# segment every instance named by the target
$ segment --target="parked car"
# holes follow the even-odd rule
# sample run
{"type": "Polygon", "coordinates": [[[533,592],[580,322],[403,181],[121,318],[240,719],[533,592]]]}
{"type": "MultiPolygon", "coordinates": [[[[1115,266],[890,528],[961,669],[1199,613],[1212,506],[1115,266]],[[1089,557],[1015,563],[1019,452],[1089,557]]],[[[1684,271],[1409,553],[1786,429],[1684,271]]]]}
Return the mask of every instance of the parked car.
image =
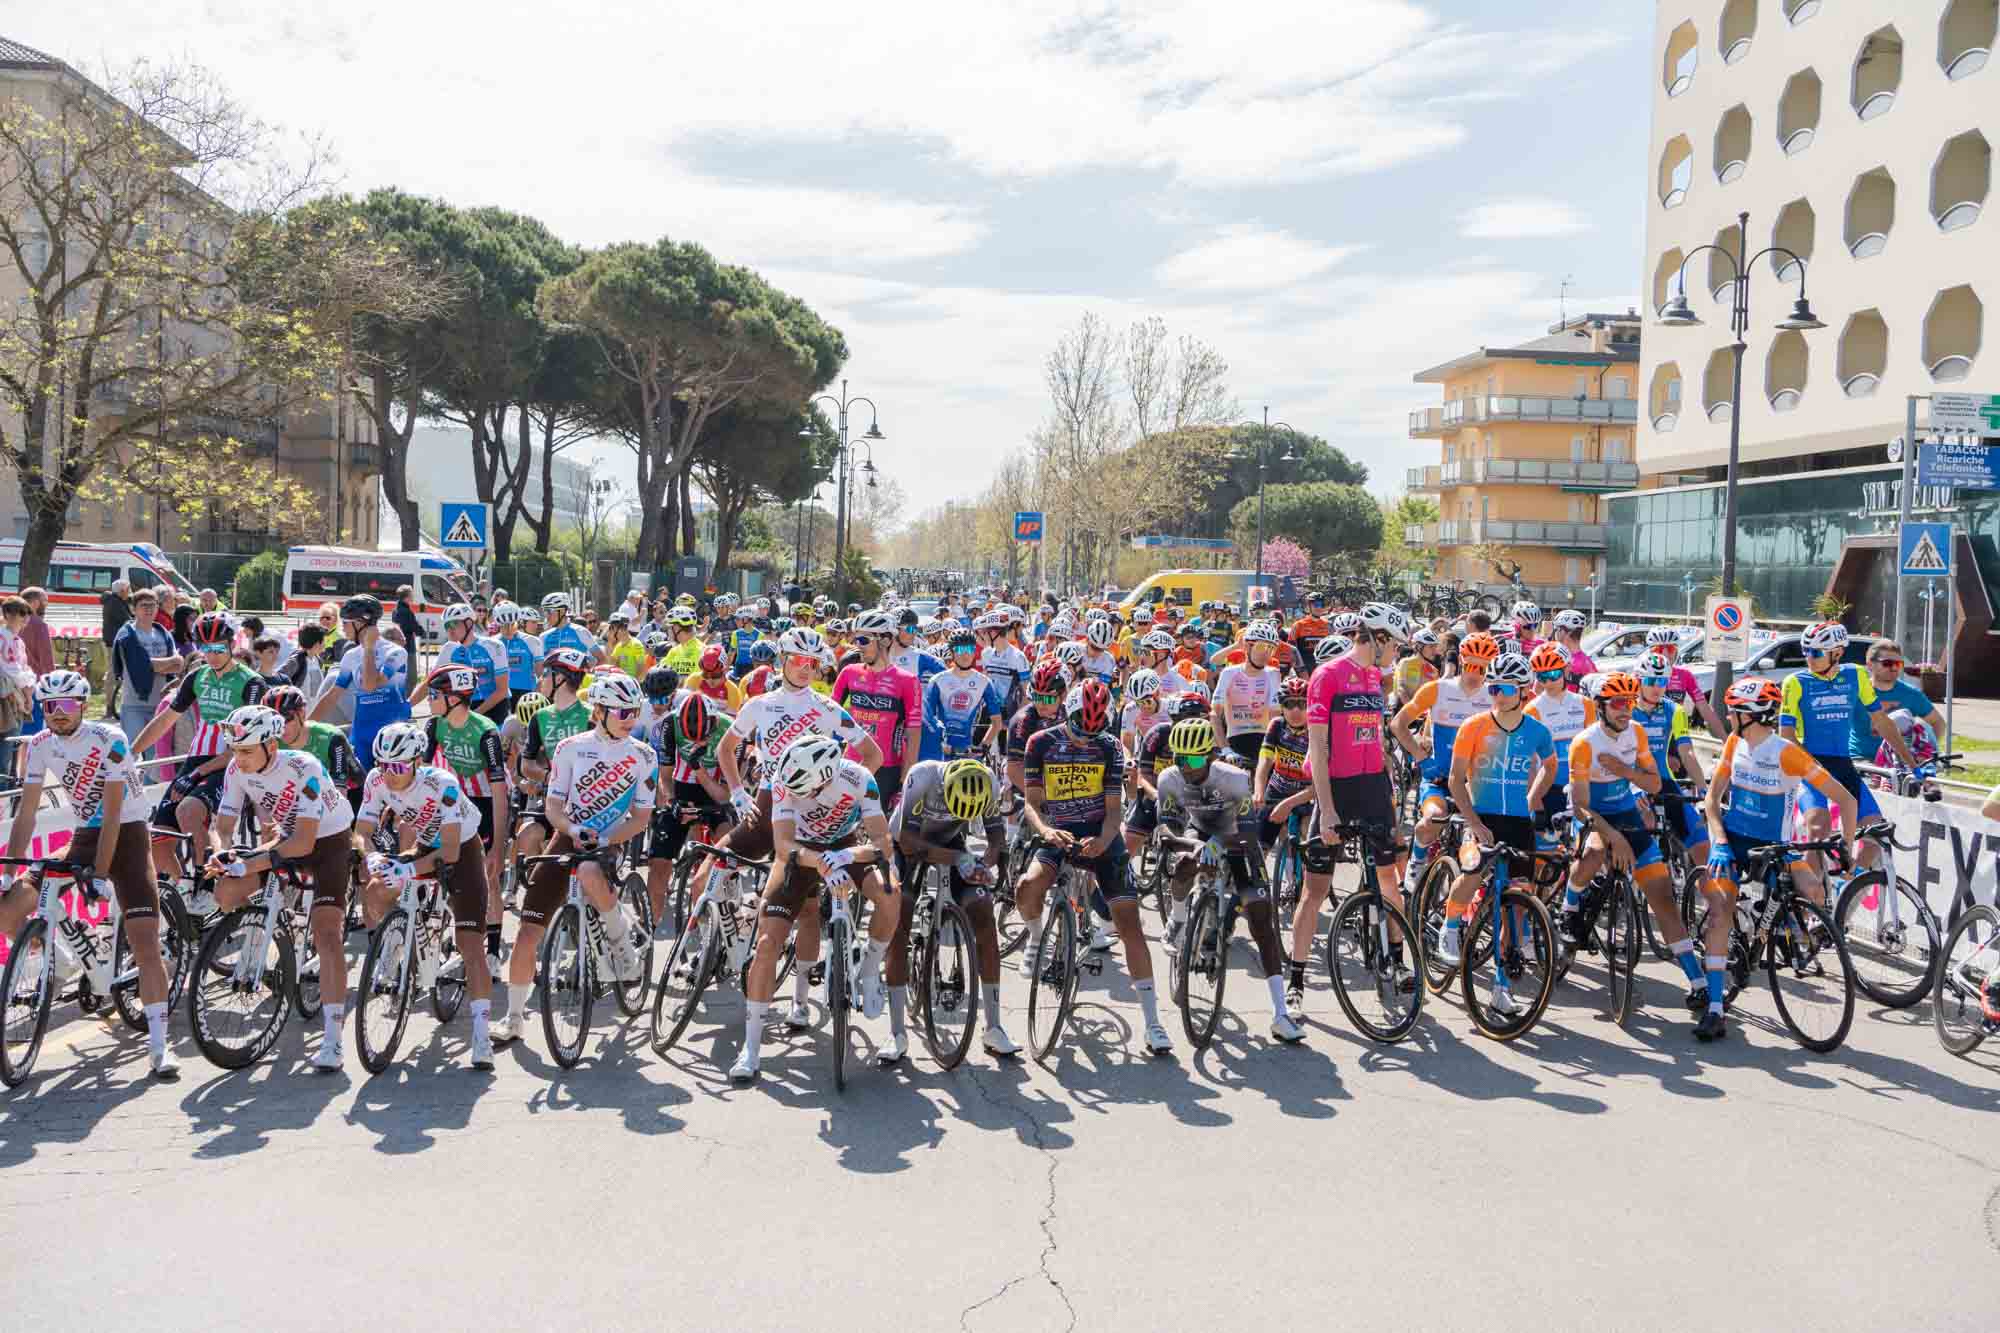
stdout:
{"type": "MultiPolygon", "coordinates": [[[[1753,643],[1750,659],[1733,673],[1734,680],[1759,677],[1781,682],[1792,674],[1807,668],[1801,634],[1795,632],[1776,636],[1762,645],[1753,643]]],[[[1869,649],[1877,640],[1874,636],[1852,636],[1842,658],[1843,662],[1864,664],[1869,649]]],[[[1685,662],[1705,694],[1712,690],[1715,672],[1714,664],[1697,659],[1685,662]]]]}
{"type": "MultiPolygon", "coordinates": [[[[1602,670],[1627,669],[1647,648],[1647,636],[1657,625],[1637,625],[1585,637],[1582,642],[1583,649],[1602,670]]],[[[1681,661],[1691,661],[1687,654],[1700,651],[1704,641],[1703,630],[1693,627],[1676,627],[1680,636],[1681,661]]]]}

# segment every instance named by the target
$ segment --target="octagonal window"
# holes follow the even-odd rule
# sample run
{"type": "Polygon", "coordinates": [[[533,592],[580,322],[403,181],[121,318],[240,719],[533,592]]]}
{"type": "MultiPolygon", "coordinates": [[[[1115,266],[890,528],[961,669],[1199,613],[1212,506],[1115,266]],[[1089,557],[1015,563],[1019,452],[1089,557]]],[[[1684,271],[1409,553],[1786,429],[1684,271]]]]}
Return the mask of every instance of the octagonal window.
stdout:
{"type": "Polygon", "coordinates": [[[1702,384],[1703,410],[1710,422],[1726,423],[1731,417],[1731,396],[1733,376],[1733,352],[1728,346],[1712,350],[1705,367],[1702,384]]]}
{"type": "Polygon", "coordinates": [[[1954,81],[1968,77],[1986,67],[2000,27],[2000,0],[1951,0],[1940,23],[1938,59],[1948,78],[1954,81]]]}
{"type": "Polygon", "coordinates": [[[1794,410],[1802,399],[1809,371],[1809,352],[1803,334],[1796,330],[1784,330],[1775,335],[1768,349],[1766,369],[1766,396],[1773,410],[1780,412],[1794,410]]]}
{"type": "Polygon", "coordinates": [[[1933,169],[1930,201],[1932,214],[1941,230],[1954,231],[1969,226],[1978,219],[1990,185],[1991,149],[1982,133],[1974,129],[1947,141],[1933,169]]]}
{"type": "Polygon", "coordinates": [[[1692,179],[1692,158],[1691,145],[1685,135],[1678,135],[1668,141],[1661,158],[1658,187],[1662,205],[1666,208],[1678,207],[1686,199],[1692,179]]]}
{"type": "Polygon", "coordinates": [[[1680,410],[1682,381],[1677,363],[1669,361],[1656,366],[1648,390],[1648,408],[1653,427],[1656,431],[1667,432],[1675,428],[1680,410]]]}
{"type": "Polygon", "coordinates": [[[1723,8],[1718,33],[1718,46],[1725,64],[1733,64],[1747,55],[1755,34],[1757,15],[1757,0],[1727,0],[1723,8]]]}
{"type": "Polygon", "coordinates": [[[1706,251],[1707,267],[1707,287],[1714,299],[1725,304],[1729,301],[1731,285],[1737,272],[1735,262],[1740,256],[1738,232],[1734,226],[1725,226],[1718,231],[1713,239],[1714,248],[1706,251]]]}
{"type": "Polygon", "coordinates": [[[1887,369],[1888,329],[1878,310],[1872,308],[1856,312],[1848,320],[1838,342],[1836,373],[1846,396],[1856,398],[1873,395],[1887,369]]]}
{"type": "Polygon", "coordinates": [[[1718,125],[1715,136],[1713,160],[1717,163],[1716,172],[1719,181],[1726,184],[1740,177],[1747,168],[1747,160],[1751,150],[1753,127],[1751,116],[1744,105],[1738,104],[1724,113],[1718,125]]]}
{"type": "Polygon", "coordinates": [[[1698,60],[1698,37],[1692,21],[1685,21],[1675,28],[1668,38],[1664,54],[1663,84],[1669,97],[1677,97],[1690,86],[1698,60]]]}
{"type": "Polygon", "coordinates": [[[1818,13],[1821,7],[1821,0],[1784,0],[1783,11],[1788,22],[1794,26],[1804,23],[1818,13]]]}
{"type": "Polygon", "coordinates": [[[1822,85],[1817,73],[1810,68],[1795,73],[1787,82],[1779,101],[1777,131],[1779,141],[1786,155],[1796,155],[1811,145],[1820,119],[1822,85]]]}
{"type": "Polygon", "coordinates": [[[1662,312],[1672,296],[1680,293],[1680,273],[1684,258],[1683,252],[1677,246],[1664,253],[1657,264],[1653,277],[1652,292],[1653,302],[1656,314],[1662,312]]]}
{"type": "Polygon", "coordinates": [[[1926,316],[1923,332],[1923,358],[1933,382],[1954,383],[1967,379],[1980,350],[1983,328],[1983,305],[1970,285],[1960,285],[1939,293],[1926,316]]]}
{"type": "Polygon", "coordinates": [[[1851,104],[1862,121],[1873,120],[1885,114],[1893,107],[1902,72],[1903,41],[1894,26],[1884,26],[1865,38],[1854,64],[1851,88],[1851,104]]]}
{"type": "Polygon", "coordinates": [[[1772,253],[1770,262],[1778,278],[1788,283],[1797,282],[1801,275],[1798,261],[1810,262],[1814,247],[1816,216],[1808,200],[1801,198],[1787,204],[1779,211],[1773,229],[1772,244],[1797,256],[1797,261],[1784,253],[1772,253]]]}
{"type": "Polygon", "coordinates": [[[1879,254],[1886,246],[1888,235],[1894,224],[1895,210],[1895,183],[1885,167],[1877,167],[1857,177],[1847,198],[1843,237],[1849,251],[1855,258],[1866,258],[1879,254]]]}

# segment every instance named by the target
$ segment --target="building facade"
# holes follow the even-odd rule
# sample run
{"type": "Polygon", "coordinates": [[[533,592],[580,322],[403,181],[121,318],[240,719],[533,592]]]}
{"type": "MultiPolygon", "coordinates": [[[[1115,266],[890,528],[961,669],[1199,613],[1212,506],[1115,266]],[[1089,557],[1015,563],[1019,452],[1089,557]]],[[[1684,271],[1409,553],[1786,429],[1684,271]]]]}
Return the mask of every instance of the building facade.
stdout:
{"type": "MultiPolygon", "coordinates": [[[[421,425],[413,432],[406,469],[410,494],[419,501],[420,519],[427,532],[436,527],[439,501],[471,501],[477,499],[472,466],[470,431],[463,427],[446,425],[421,425]]],[[[552,525],[557,532],[573,530],[584,523],[590,503],[591,470],[582,463],[559,453],[550,460],[552,525]]],[[[523,508],[538,515],[542,499],[540,452],[532,449],[523,508]]],[[[514,539],[525,548],[532,545],[532,534],[523,524],[514,539]]]]}
{"type": "MultiPolygon", "coordinates": [[[[1746,251],[1754,258],[1741,389],[1739,575],[1767,618],[1805,619],[1834,579],[1845,537],[1873,537],[1891,522],[1865,498],[1900,479],[1889,442],[1905,434],[1908,395],[2000,387],[2000,366],[1984,348],[1985,304],[2000,297],[2000,235],[1985,212],[2000,116],[2000,68],[1987,68],[2000,20],[2000,0],[1902,0],[1892,5],[1809,0],[1661,0],[1656,9],[1644,283],[1654,316],[1683,291],[1701,326],[1648,328],[1641,353],[1638,462],[1649,492],[1609,499],[1608,599],[1614,608],[1680,612],[1688,576],[1704,586],[1721,572],[1721,499],[1732,424],[1731,276],[1746,251]],[[1802,290],[1824,329],[1779,330],[1802,290]]],[[[1943,497],[1972,533],[1991,507],[1986,498],[1963,492],[1943,497]]],[[[1982,565],[1993,559],[1992,539],[1972,544],[1982,565]]],[[[1861,620],[1867,597],[1850,598],[1861,620]]]]}
{"type": "Polygon", "coordinates": [[[1481,349],[1416,374],[1413,381],[1440,385],[1443,405],[1410,414],[1409,437],[1439,440],[1440,462],[1407,473],[1408,490],[1437,496],[1440,521],[1406,530],[1405,541],[1437,551],[1436,579],[1502,587],[1513,569],[1535,598],[1560,605],[1582,598],[1602,580],[1609,537],[1599,497],[1637,484],[1633,434],[1638,417],[1639,316],[1631,311],[1618,315],[1588,314],[1557,324],[1546,335],[1520,345],[1481,349]]]}

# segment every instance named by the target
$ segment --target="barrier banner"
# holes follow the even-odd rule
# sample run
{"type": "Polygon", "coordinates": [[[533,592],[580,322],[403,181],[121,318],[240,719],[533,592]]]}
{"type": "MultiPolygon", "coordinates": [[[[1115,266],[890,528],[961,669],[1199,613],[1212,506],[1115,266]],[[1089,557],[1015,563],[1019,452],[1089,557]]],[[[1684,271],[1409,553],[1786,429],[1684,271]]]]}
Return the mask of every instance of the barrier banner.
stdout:
{"type": "Polygon", "coordinates": [[[1877,791],[1874,798],[1894,825],[1898,842],[1915,845],[1916,851],[1894,853],[1897,874],[1915,884],[1948,930],[1971,905],[1994,905],[2000,898],[2000,824],[1982,817],[1977,810],[1954,804],[1908,799],[1877,791]]]}

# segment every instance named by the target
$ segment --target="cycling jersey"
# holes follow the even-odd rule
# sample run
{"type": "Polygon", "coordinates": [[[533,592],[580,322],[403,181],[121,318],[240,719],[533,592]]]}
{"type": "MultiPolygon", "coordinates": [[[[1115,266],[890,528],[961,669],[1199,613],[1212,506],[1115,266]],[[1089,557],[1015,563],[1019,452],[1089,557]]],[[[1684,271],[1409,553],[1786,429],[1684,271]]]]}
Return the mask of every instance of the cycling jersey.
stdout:
{"type": "Polygon", "coordinates": [[[1030,739],[1043,730],[1064,725],[1059,709],[1045,716],[1032,704],[1018,711],[1007,729],[1005,748],[1007,759],[1024,759],[1030,739]]]}
{"type": "Polygon", "coordinates": [[[1848,757],[1857,719],[1862,723],[1881,707],[1871,678],[1859,663],[1838,663],[1832,675],[1821,677],[1808,670],[1796,672],[1784,680],[1779,718],[1781,730],[1787,730],[1810,754],[1848,757]]]}
{"type": "Polygon", "coordinates": [[[607,648],[606,657],[608,663],[636,680],[644,676],[648,667],[649,659],[643,645],[629,636],[615,646],[607,648]]]}
{"type": "Polygon", "coordinates": [[[1597,673],[1598,668],[1593,659],[1579,648],[1570,654],[1567,670],[1569,680],[1573,688],[1584,676],[1597,673]]]}
{"type": "Polygon", "coordinates": [[[437,661],[438,666],[461,665],[471,668],[476,674],[474,701],[484,700],[495,693],[500,678],[511,673],[508,649],[497,637],[477,636],[468,642],[447,642],[440,650],[437,661]]]}
{"type": "Polygon", "coordinates": [[[1123,751],[1114,739],[1104,734],[1082,735],[1067,725],[1054,725],[1035,733],[1027,743],[1024,765],[1025,785],[1043,788],[1042,820],[1051,827],[1085,837],[1094,837],[1101,830],[1106,812],[1108,792],[1123,782],[1123,751]]]}
{"type": "Polygon", "coordinates": [[[707,646],[697,637],[692,635],[673,646],[661,657],[661,663],[685,678],[699,674],[700,659],[707,646]]]}
{"type": "Polygon", "coordinates": [[[55,783],[65,794],[79,828],[101,828],[104,787],[111,782],[124,783],[120,825],[145,821],[150,813],[150,802],[141,799],[141,778],[127,740],[120,728],[98,721],[84,721],[67,737],[46,729],[27,737],[23,785],[55,783]]]}
{"type": "Polygon", "coordinates": [[[773,666],[767,664],[755,667],[742,681],[742,692],[746,700],[762,695],[772,688],[772,682],[781,678],[773,666]]]}
{"type": "Polygon", "coordinates": [[[699,674],[688,680],[688,686],[732,714],[740,708],[744,698],[743,691],[737,683],[722,675],[712,677],[705,674],[699,674]]]}
{"type": "Polygon", "coordinates": [[[1162,773],[1156,785],[1161,812],[1183,811],[1193,829],[1201,835],[1235,843],[1256,835],[1260,822],[1253,814],[1250,774],[1237,765],[1217,760],[1210,763],[1205,781],[1193,783],[1179,767],[1172,767],[1162,773]]]}
{"type": "Polygon", "coordinates": [[[1119,731],[1121,740],[1128,736],[1142,736],[1167,715],[1163,708],[1156,706],[1151,713],[1143,712],[1139,703],[1126,703],[1121,712],[1119,731]]]}
{"type": "Polygon", "coordinates": [[[1443,783],[1448,779],[1456,735],[1464,724],[1490,708],[1490,699],[1483,685],[1471,692],[1466,691],[1462,675],[1425,683],[1404,706],[1411,716],[1428,718],[1432,749],[1421,765],[1422,774],[1432,782],[1443,783]]]}
{"type": "Polygon", "coordinates": [[[782,786],[772,785],[771,822],[794,824],[794,839],[802,846],[817,848],[832,847],[852,837],[861,827],[864,818],[883,816],[878,787],[872,774],[859,762],[842,758],[827,786],[809,797],[797,796],[782,786]]]}
{"type": "Polygon", "coordinates": [[[717,773],[721,748],[734,716],[711,709],[707,739],[699,746],[690,744],[684,734],[677,709],[672,709],[650,735],[652,744],[663,764],[672,757],[671,777],[676,782],[698,782],[700,773],[717,773]]]}
{"type": "Polygon", "coordinates": [[[720,639],[732,668],[739,675],[748,670],[751,665],[751,650],[760,636],[755,628],[736,628],[726,632],[720,639]]]}
{"type": "Polygon", "coordinates": [[[1010,642],[1002,640],[987,649],[980,657],[979,667],[1000,690],[1002,701],[1002,716],[1008,716],[1019,706],[1031,671],[1031,664],[1024,653],[1010,642]]]}
{"type": "MultiPolygon", "coordinates": [[[[832,698],[846,708],[855,722],[873,736],[882,754],[883,767],[901,767],[907,729],[917,724],[922,708],[916,676],[891,664],[871,668],[857,661],[842,668],[834,684],[832,698]]],[[[859,759],[857,749],[851,745],[847,757],[859,759]]]]}
{"type": "Polygon", "coordinates": [[[511,692],[521,694],[535,691],[543,647],[541,638],[517,632],[511,635],[500,636],[498,640],[506,654],[508,680],[511,692]]]}
{"type": "Polygon", "coordinates": [[[828,735],[853,748],[867,735],[843,706],[809,689],[796,690],[781,685],[747,701],[728,729],[731,734],[750,739],[760,759],[774,762],[791,742],[807,734],[828,735]]]}
{"type": "Polygon", "coordinates": [[[1173,722],[1169,719],[1160,721],[1144,734],[1136,748],[1134,758],[1139,774],[1157,783],[1159,775],[1172,764],[1172,758],[1168,745],[1173,722]]]}
{"type": "Polygon", "coordinates": [[[560,625],[547,629],[541,637],[541,644],[544,655],[558,648],[569,647],[581,651],[587,659],[594,660],[598,649],[598,643],[595,636],[572,620],[566,620],[560,625]]]}
{"type": "MultiPolygon", "coordinates": [[[[1251,733],[1261,734],[1276,706],[1282,679],[1277,667],[1269,666],[1260,669],[1243,664],[1223,667],[1216,680],[1214,696],[1222,708],[1229,738],[1251,733]]],[[[1376,691],[1379,696],[1379,682],[1376,691]]]]}
{"type": "Polygon", "coordinates": [[[1641,703],[1635,704],[1632,715],[1633,724],[1642,727],[1647,738],[1654,767],[1661,777],[1663,784],[1674,784],[1668,758],[1680,745],[1692,743],[1687,711],[1669,699],[1663,698],[1658,706],[1650,708],[1641,703]]]}
{"type": "Polygon", "coordinates": [[[1488,711],[1472,718],[1459,727],[1453,744],[1453,756],[1468,759],[1468,783],[1475,813],[1526,818],[1534,814],[1526,799],[1535,774],[1555,757],[1555,744],[1546,725],[1524,712],[1511,732],[1501,726],[1495,713],[1488,711]]]}
{"type": "Polygon", "coordinates": [[[1637,806],[1636,792],[1629,779],[1612,774],[1598,763],[1604,757],[1614,759],[1643,772],[1657,772],[1650,746],[1641,727],[1635,723],[1615,732],[1603,720],[1598,720],[1578,734],[1568,745],[1569,770],[1589,783],[1589,807],[1601,816],[1635,811],[1637,806]]]}
{"type": "Polygon", "coordinates": [[[921,712],[922,735],[920,756],[927,760],[968,753],[989,720],[998,716],[1002,699],[998,689],[989,678],[977,670],[961,672],[954,668],[933,676],[925,688],[921,712]]]}
{"type": "Polygon", "coordinates": [[[443,716],[432,716],[425,726],[431,749],[430,765],[448,768],[459,780],[466,796],[475,798],[493,795],[497,785],[506,781],[506,767],[497,724],[483,714],[471,713],[463,725],[454,725],[443,716]]]}
{"type": "Polygon", "coordinates": [[[219,673],[204,664],[184,676],[168,707],[181,714],[196,710],[196,722],[189,748],[190,757],[208,757],[221,753],[223,746],[222,724],[237,707],[258,703],[268,688],[262,679],[240,663],[234,662],[224,671],[219,673]]]}
{"type": "Polygon", "coordinates": [[[1274,803],[1282,800],[1311,785],[1311,779],[1308,765],[1309,736],[1308,729],[1291,727],[1280,715],[1268,724],[1263,740],[1262,757],[1270,760],[1272,765],[1266,788],[1266,800],[1274,803]]]}
{"type": "Polygon", "coordinates": [[[1325,727],[1328,735],[1328,776],[1343,778],[1384,772],[1384,757],[1381,744],[1382,713],[1384,705],[1381,671],[1371,666],[1363,666],[1352,656],[1344,655],[1316,668],[1308,687],[1308,728],[1325,727]]]}
{"type": "Polygon", "coordinates": [[[650,746],[632,736],[620,741],[595,728],[563,740],[554,750],[548,788],[549,799],[563,801],[570,823],[605,837],[630,815],[651,810],[655,803],[657,760],[650,746]]]}
{"type": "Polygon", "coordinates": [[[345,796],[339,792],[317,760],[303,751],[279,749],[264,768],[255,774],[245,772],[234,758],[224,772],[218,815],[234,819],[240,816],[247,796],[256,811],[261,828],[281,841],[291,839],[301,818],[317,818],[317,840],[348,830],[354,816],[345,796]]]}
{"type": "Polygon", "coordinates": [[[1109,652],[1086,651],[1081,667],[1087,674],[1101,681],[1109,688],[1114,688],[1118,669],[1118,661],[1115,655],[1109,652]]]}
{"type": "Polygon", "coordinates": [[[590,729],[590,708],[579,699],[564,707],[552,705],[537,712],[531,721],[523,758],[547,763],[560,742],[590,729]]]}
{"type": "Polygon", "coordinates": [[[939,845],[959,844],[972,822],[953,816],[945,803],[943,778],[947,765],[945,761],[931,760],[914,765],[906,777],[901,799],[890,819],[889,825],[892,841],[900,839],[904,826],[913,820],[916,833],[925,841],[939,845]]]}
{"type": "Polygon", "coordinates": [[[343,788],[352,786],[362,771],[347,737],[341,729],[326,723],[307,722],[300,744],[284,747],[304,751],[318,760],[336,785],[343,788]]]}
{"type": "Polygon", "coordinates": [[[1398,697],[1406,701],[1412,698],[1425,683],[1438,679],[1440,674],[1437,665],[1424,659],[1420,653],[1412,653],[1397,663],[1393,671],[1393,690],[1398,697]]]}
{"type": "MultiPolygon", "coordinates": [[[[1877,702],[1882,711],[1892,712],[1898,708],[1908,710],[1914,718],[1921,719],[1936,712],[1934,706],[1922,690],[1905,678],[1900,678],[1887,689],[1877,691],[1877,702]]],[[[1875,731],[1867,714],[1858,712],[1851,720],[1851,732],[1848,752],[1851,758],[1876,763],[1879,750],[1887,748],[1875,731]]]]}
{"type": "Polygon", "coordinates": [[[1773,731],[1753,747],[1736,733],[1725,740],[1714,781],[1726,782],[1723,824],[1727,832],[1764,844],[1783,841],[1791,795],[1803,783],[1826,777],[1826,771],[1805,748],[1773,731]]]}
{"type": "Polygon", "coordinates": [[[911,674],[917,681],[920,689],[928,683],[932,676],[945,669],[945,663],[918,645],[896,646],[888,655],[891,664],[911,674]]]}
{"type": "Polygon", "coordinates": [[[406,697],[409,659],[405,650],[394,643],[377,639],[372,661],[383,682],[376,690],[362,688],[363,646],[357,643],[346,650],[332,683],[352,693],[354,701],[354,721],[351,735],[357,755],[365,766],[372,764],[372,744],[374,736],[385,726],[408,719],[412,714],[406,697]]]}
{"type": "Polygon", "coordinates": [[[455,821],[464,847],[477,841],[481,820],[479,810],[466,796],[457,778],[443,769],[432,765],[421,765],[415,770],[412,781],[401,793],[389,788],[387,777],[379,768],[372,770],[364,783],[357,820],[381,827],[386,815],[393,815],[399,834],[410,830],[418,850],[435,850],[441,845],[443,828],[455,821]]]}
{"type": "Polygon", "coordinates": [[[1558,771],[1550,792],[1566,791],[1569,780],[1568,754],[1570,742],[1596,721],[1595,703],[1566,690],[1561,695],[1553,697],[1539,693],[1527,702],[1525,711],[1543,723],[1549,730],[1556,747],[1558,771]]]}

